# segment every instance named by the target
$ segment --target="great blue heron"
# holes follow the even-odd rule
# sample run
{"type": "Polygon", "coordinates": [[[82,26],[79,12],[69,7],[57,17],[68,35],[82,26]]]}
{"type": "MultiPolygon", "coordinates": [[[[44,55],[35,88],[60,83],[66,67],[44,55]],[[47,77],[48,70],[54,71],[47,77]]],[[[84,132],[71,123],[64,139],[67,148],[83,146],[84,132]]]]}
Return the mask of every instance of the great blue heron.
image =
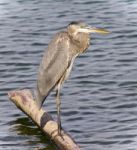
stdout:
{"type": "Polygon", "coordinates": [[[60,97],[60,93],[61,87],[63,83],[68,77],[71,71],[75,58],[80,54],[86,51],[86,49],[89,47],[90,41],[89,33],[100,33],[105,34],[109,33],[107,30],[94,28],[90,27],[85,24],[81,22],[71,22],[67,27],[66,31],[62,31],[56,34],[49,44],[44,54],[42,61],[41,60],[39,71],[37,83],[36,98],[36,102],[38,105],[40,109],[44,101],[49,94],[53,89],[56,89],[56,99],[57,111],[58,131],[58,135],[61,135],[61,128],[60,109],[61,102],[60,97]]]}

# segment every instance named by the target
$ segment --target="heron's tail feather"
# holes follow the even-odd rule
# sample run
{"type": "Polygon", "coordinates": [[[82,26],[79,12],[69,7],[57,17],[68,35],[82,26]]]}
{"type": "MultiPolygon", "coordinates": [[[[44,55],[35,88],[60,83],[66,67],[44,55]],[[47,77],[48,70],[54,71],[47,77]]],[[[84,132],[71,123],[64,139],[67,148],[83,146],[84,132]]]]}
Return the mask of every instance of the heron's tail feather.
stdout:
{"type": "Polygon", "coordinates": [[[38,89],[35,91],[35,101],[39,109],[41,109],[43,103],[45,99],[45,96],[44,96],[40,93],[38,89]]]}

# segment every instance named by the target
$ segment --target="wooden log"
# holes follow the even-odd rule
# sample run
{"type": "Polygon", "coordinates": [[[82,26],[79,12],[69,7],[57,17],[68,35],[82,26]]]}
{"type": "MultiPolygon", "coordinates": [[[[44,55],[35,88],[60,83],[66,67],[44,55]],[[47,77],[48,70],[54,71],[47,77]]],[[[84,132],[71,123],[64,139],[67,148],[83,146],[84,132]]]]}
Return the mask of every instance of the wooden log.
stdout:
{"type": "Polygon", "coordinates": [[[49,138],[53,140],[53,141],[60,150],[80,150],[80,149],[76,143],[74,141],[66,132],[62,130],[62,137],[58,136],[57,126],[57,122],[56,122],[52,119],[51,115],[42,109],[39,110],[36,104],[30,91],[31,90],[26,89],[24,90],[20,90],[12,91],[8,93],[9,97],[14,104],[20,109],[35,122],[40,129],[47,135],[49,136],[49,138]]]}

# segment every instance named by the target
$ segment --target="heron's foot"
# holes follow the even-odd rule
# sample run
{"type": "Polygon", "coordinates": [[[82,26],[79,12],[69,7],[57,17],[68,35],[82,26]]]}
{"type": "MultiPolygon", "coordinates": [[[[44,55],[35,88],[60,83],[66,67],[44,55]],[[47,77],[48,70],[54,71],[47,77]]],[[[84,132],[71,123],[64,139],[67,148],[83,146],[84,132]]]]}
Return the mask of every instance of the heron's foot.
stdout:
{"type": "Polygon", "coordinates": [[[59,136],[64,140],[62,133],[61,134],[62,127],[59,123],[58,125],[58,136],[59,136]]]}
{"type": "Polygon", "coordinates": [[[51,134],[51,136],[50,140],[54,140],[54,137],[55,139],[58,135],[59,136],[63,139],[61,140],[64,140],[63,135],[61,131],[62,127],[59,127],[58,125],[58,129],[53,131],[51,134]]]}

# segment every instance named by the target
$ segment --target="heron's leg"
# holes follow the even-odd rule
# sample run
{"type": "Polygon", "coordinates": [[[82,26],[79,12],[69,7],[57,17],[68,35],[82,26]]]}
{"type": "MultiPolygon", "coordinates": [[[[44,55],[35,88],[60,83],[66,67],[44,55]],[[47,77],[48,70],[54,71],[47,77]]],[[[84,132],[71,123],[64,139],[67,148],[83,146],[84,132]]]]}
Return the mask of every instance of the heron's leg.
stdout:
{"type": "Polygon", "coordinates": [[[56,99],[57,111],[57,115],[58,129],[58,135],[62,136],[61,135],[61,114],[60,107],[61,105],[60,92],[61,85],[59,84],[58,84],[57,88],[56,99]]]}

